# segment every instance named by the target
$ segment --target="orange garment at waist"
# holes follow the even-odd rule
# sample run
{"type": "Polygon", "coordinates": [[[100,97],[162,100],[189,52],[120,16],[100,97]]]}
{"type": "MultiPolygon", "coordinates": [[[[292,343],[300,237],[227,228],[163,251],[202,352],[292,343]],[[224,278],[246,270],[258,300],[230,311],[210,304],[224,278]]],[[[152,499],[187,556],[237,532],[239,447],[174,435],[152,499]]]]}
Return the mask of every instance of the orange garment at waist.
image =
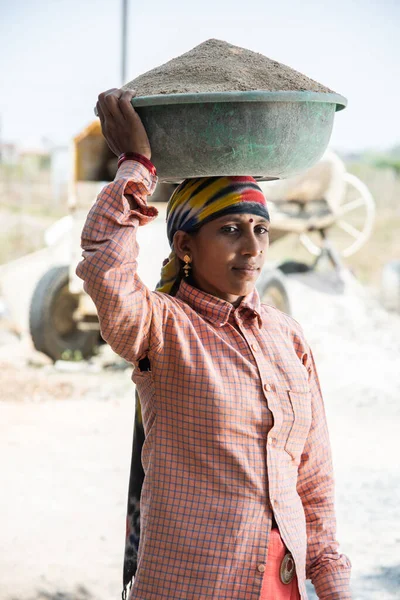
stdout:
{"type": "MultiPolygon", "coordinates": [[[[301,600],[299,594],[297,577],[296,572],[290,582],[286,584],[281,581],[281,570],[282,564],[288,551],[280,535],[279,529],[275,528],[271,530],[267,560],[263,577],[261,593],[259,600],[301,600]]],[[[287,573],[293,566],[293,559],[287,558],[284,563],[287,573]]]]}

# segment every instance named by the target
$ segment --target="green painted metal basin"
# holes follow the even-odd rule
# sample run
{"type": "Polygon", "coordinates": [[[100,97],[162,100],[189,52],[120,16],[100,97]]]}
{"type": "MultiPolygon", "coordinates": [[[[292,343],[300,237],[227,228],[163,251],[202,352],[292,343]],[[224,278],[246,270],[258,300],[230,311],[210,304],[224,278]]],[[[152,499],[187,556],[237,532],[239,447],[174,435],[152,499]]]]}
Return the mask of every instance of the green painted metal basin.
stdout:
{"type": "Polygon", "coordinates": [[[142,120],[148,134],[152,150],[152,158],[161,181],[178,182],[185,178],[225,175],[251,175],[260,179],[286,178],[310,167],[320,159],[330,140],[335,112],[344,109],[348,101],[338,94],[300,91],[269,92],[265,91],[158,95],[133,98],[132,103],[142,120]]]}

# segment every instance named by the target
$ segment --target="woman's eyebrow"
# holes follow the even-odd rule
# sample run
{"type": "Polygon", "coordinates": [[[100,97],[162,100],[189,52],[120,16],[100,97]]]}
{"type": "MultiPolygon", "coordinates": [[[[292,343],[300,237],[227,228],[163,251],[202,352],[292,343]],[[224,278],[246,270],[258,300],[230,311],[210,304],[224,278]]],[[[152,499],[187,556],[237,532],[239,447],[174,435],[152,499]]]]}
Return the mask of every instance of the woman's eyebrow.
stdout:
{"type": "Polygon", "coordinates": [[[247,217],[249,216],[244,217],[240,215],[232,215],[230,218],[226,217],[225,218],[221,218],[220,224],[226,224],[234,222],[245,223],[250,222],[254,222],[254,224],[259,224],[264,223],[269,225],[270,223],[271,222],[267,219],[263,217],[259,217],[255,216],[247,217]]]}

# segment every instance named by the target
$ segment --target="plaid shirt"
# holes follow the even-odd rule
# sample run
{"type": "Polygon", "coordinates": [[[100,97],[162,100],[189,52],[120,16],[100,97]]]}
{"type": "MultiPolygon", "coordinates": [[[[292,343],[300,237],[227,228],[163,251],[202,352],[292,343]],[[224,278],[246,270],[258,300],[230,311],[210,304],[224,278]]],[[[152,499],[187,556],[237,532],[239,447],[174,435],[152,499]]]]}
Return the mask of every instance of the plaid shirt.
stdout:
{"type": "Polygon", "coordinates": [[[261,303],[256,289],[237,306],[201,291],[182,281],[176,297],[149,290],[137,276],[137,228],[153,219],[157,211],[145,203],[154,190],[157,178],[140,163],[126,160],[118,170],[115,181],[104,187],[89,213],[82,235],[83,259],[76,270],[97,307],[103,337],[117,353],[135,365],[132,377],[140,395],[146,439],[141,453],[145,475],[141,498],[141,532],[137,570],[130,598],[140,600],[217,600],[258,600],[260,594],[273,512],[285,545],[293,553],[302,600],[306,600],[305,578],[311,578],[320,599],[349,600],[350,560],[338,552],[334,503],[334,482],[329,438],[323,401],[312,353],[297,322],[277,309],[261,303]],[[148,356],[152,370],[141,372],[137,363],[148,356]]]}

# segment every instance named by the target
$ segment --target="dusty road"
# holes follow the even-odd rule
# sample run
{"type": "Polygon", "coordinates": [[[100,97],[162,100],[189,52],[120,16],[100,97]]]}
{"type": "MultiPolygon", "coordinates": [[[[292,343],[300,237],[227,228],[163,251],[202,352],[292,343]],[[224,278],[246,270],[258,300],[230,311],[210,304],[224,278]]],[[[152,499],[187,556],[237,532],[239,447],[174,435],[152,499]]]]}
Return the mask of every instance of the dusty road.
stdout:
{"type": "MultiPolygon", "coordinates": [[[[96,366],[72,374],[58,371],[51,366],[34,366],[35,358],[28,347],[7,338],[0,348],[0,452],[1,474],[0,519],[0,600],[108,600],[120,598],[125,508],[133,417],[133,390],[129,370],[99,371],[96,366]]],[[[325,399],[335,463],[338,528],[341,549],[353,562],[353,596],[361,600],[392,600],[400,598],[400,480],[398,447],[400,420],[400,319],[379,309],[372,300],[363,297],[352,285],[343,296],[329,296],[292,279],[293,315],[302,323],[315,355],[325,399]]]]}

